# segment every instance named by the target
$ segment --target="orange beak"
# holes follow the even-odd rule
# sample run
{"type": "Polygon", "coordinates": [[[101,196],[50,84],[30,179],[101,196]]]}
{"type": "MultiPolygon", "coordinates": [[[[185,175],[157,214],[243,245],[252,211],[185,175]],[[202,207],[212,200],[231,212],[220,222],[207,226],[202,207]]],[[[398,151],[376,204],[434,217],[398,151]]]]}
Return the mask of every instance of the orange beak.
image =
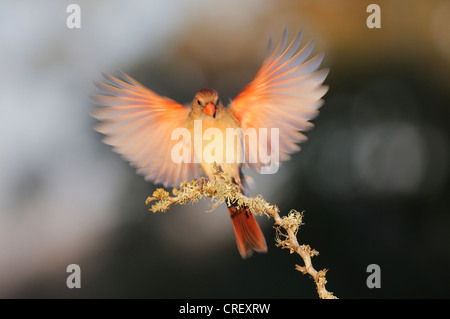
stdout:
{"type": "Polygon", "coordinates": [[[204,113],[210,116],[215,118],[215,114],[216,110],[215,106],[211,103],[209,103],[204,107],[203,112],[204,113]]]}

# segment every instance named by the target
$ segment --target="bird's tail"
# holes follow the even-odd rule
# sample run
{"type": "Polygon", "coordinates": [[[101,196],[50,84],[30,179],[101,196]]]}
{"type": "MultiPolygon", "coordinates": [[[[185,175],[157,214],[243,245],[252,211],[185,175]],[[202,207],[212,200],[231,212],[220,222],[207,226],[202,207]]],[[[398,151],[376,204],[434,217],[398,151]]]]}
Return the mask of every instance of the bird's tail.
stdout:
{"type": "Polygon", "coordinates": [[[234,229],[238,249],[243,259],[250,257],[254,250],[260,253],[264,253],[267,252],[267,245],[263,234],[253,214],[245,207],[238,207],[232,204],[228,208],[234,229]]]}

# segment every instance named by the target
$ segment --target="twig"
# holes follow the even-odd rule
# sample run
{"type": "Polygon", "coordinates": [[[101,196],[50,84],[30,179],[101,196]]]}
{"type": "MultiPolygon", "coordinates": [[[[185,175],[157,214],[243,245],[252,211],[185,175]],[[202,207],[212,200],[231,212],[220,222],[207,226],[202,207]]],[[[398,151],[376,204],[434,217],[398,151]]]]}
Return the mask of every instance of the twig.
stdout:
{"type": "Polygon", "coordinates": [[[146,201],[147,206],[150,202],[155,202],[149,210],[153,212],[165,212],[169,209],[171,205],[192,203],[198,201],[199,198],[210,197],[213,201],[212,211],[219,205],[225,202],[236,202],[238,206],[246,206],[253,214],[273,217],[276,225],[276,239],[277,246],[285,249],[289,249],[291,253],[296,252],[303,260],[304,266],[296,265],[296,269],[303,274],[309,274],[314,279],[319,297],[323,299],[336,299],[338,298],[325,289],[327,268],[319,271],[314,269],[310,258],[319,254],[319,253],[308,245],[299,245],[297,238],[297,233],[302,223],[303,214],[293,210],[286,216],[280,217],[278,207],[267,202],[260,195],[255,197],[247,197],[240,192],[238,187],[233,182],[231,178],[224,173],[217,170],[215,173],[215,178],[210,180],[203,178],[189,182],[185,182],[181,183],[180,188],[172,191],[173,196],[163,189],[159,188],[146,201]]]}

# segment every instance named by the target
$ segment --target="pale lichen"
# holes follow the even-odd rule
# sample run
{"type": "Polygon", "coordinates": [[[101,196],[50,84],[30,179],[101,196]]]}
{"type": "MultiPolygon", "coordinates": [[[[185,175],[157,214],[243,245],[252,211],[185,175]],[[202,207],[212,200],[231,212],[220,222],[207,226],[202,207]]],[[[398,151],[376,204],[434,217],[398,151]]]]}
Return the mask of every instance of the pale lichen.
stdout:
{"type": "Polygon", "coordinates": [[[223,203],[236,205],[242,207],[247,207],[254,215],[265,215],[274,218],[276,231],[275,236],[276,246],[287,249],[292,253],[297,253],[303,259],[305,266],[296,265],[296,269],[302,273],[311,275],[315,281],[319,297],[323,299],[337,299],[333,294],[325,289],[327,269],[316,271],[313,267],[311,261],[311,257],[317,256],[319,252],[313,249],[308,245],[299,245],[297,238],[297,233],[302,224],[303,214],[295,210],[291,210],[287,216],[280,217],[278,207],[269,203],[260,195],[253,197],[248,197],[241,193],[239,188],[229,176],[216,168],[213,179],[199,178],[201,179],[181,183],[179,189],[173,188],[171,197],[168,192],[163,189],[157,189],[146,201],[147,206],[151,202],[155,202],[149,210],[154,213],[157,212],[165,212],[173,205],[178,204],[182,205],[196,202],[200,199],[208,197],[212,202],[211,212],[218,206],[223,203]]]}

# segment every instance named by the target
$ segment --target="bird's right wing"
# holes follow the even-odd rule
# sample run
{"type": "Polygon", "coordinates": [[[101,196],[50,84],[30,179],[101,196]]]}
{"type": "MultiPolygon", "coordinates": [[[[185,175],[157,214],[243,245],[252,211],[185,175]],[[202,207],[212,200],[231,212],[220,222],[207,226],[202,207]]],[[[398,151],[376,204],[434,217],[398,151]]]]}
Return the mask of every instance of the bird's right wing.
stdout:
{"type": "MultiPolygon", "coordinates": [[[[137,173],[145,176],[145,180],[151,180],[156,184],[161,183],[165,186],[172,186],[177,187],[181,181],[188,181],[199,176],[201,172],[198,164],[194,163],[192,149],[188,138],[181,140],[172,140],[172,134],[177,127],[183,129],[189,112],[188,108],[168,98],[160,96],[145,87],[122,72],[123,81],[104,73],[105,83],[96,83],[96,86],[108,95],[95,95],[91,97],[95,103],[104,107],[93,111],[91,115],[102,122],[94,127],[99,132],[106,135],[103,141],[107,144],[113,146],[113,150],[130,162],[133,167],[137,168],[137,173]],[[190,154],[190,159],[186,161],[173,161],[172,152],[178,143],[186,143],[184,151],[189,150],[190,154]]],[[[181,153],[182,148],[176,148],[180,151],[177,155],[181,153]]]]}

